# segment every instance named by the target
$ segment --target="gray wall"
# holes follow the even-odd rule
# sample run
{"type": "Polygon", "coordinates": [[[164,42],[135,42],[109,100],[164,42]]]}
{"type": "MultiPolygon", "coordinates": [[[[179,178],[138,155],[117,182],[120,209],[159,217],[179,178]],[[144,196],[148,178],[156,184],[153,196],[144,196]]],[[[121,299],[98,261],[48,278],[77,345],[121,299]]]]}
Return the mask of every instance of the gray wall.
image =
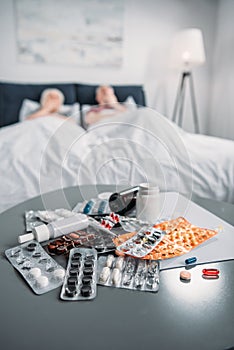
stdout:
{"type": "Polygon", "coordinates": [[[208,130],[213,135],[230,138],[234,140],[234,0],[221,0],[219,3],[219,7],[217,29],[216,44],[214,53],[212,85],[211,98],[210,117],[208,121],[208,130]]]}
{"type": "MultiPolygon", "coordinates": [[[[222,16],[222,6],[219,7],[219,0],[125,0],[124,45],[124,61],[121,69],[85,69],[78,66],[73,66],[33,64],[24,64],[17,62],[17,58],[13,0],[0,0],[0,46],[3,53],[0,57],[0,79],[7,81],[30,82],[74,81],[88,83],[107,83],[116,84],[139,83],[145,85],[148,106],[156,109],[167,117],[171,118],[179,77],[179,72],[172,69],[169,64],[170,48],[173,36],[176,31],[188,27],[200,27],[203,32],[207,57],[206,64],[194,70],[195,87],[201,131],[205,133],[229,137],[228,128],[226,128],[226,134],[220,134],[219,126],[210,122],[213,111],[211,107],[211,93],[213,106],[216,100],[216,92],[212,90],[214,79],[220,78],[214,74],[216,69],[213,65],[217,24],[217,15],[222,16]]],[[[186,102],[184,128],[189,131],[193,131],[190,100],[186,102]]],[[[222,118],[223,123],[226,124],[226,113],[222,118]]],[[[220,36],[220,18],[219,20],[218,34],[220,36]]],[[[224,6],[223,12],[227,11],[224,6]]]]}

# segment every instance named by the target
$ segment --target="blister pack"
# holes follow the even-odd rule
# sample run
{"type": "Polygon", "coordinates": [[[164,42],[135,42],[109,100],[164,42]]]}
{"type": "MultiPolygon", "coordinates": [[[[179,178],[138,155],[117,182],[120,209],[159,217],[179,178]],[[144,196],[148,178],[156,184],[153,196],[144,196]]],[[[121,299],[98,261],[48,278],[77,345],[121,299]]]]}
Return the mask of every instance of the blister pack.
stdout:
{"type": "Polygon", "coordinates": [[[60,209],[50,210],[34,210],[26,211],[25,214],[25,219],[26,231],[31,233],[33,228],[40,225],[44,223],[50,223],[50,222],[70,217],[75,215],[76,213],[73,212],[67,209],[59,208],[60,209]]]}
{"type": "Polygon", "coordinates": [[[70,217],[75,215],[75,213],[70,210],[62,208],[58,208],[60,209],[50,210],[37,210],[35,213],[38,218],[44,222],[49,223],[53,221],[59,220],[61,219],[70,217]]]}
{"type": "MultiPolygon", "coordinates": [[[[187,253],[207,240],[211,238],[216,235],[220,231],[217,229],[214,230],[206,228],[201,228],[192,224],[182,217],[179,217],[175,219],[168,220],[158,223],[154,226],[156,229],[163,230],[166,234],[160,243],[148,254],[143,259],[156,260],[162,260],[176,257],[187,253]]],[[[116,246],[122,245],[125,242],[131,238],[134,238],[135,234],[134,232],[130,233],[127,233],[114,238],[114,242],[116,246]]]]}
{"type": "Polygon", "coordinates": [[[36,212],[32,210],[25,212],[25,226],[26,232],[32,232],[32,229],[37,226],[41,225],[43,222],[36,216],[36,212]]]}
{"type": "Polygon", "coordinates": [[[77,205],[73,208],[73,212],[77,212],[82,213],[88,215],[97,215],[106,214],[110,213],[109,203],[108,199],[94,198],[92,198],[92,199],[77,203],[77,205]]]}
{"type": "Polygon", "coordinates": [[[66,273],[63,285],[60,296],[64,300],[74,301],[81,300],[87,300],[94,299],[96,295],[97,271],[97,253],[95,249],[81,248],[73,248],[70,252],[67,267],[66,273]]]}
{"type": "Polygon", "coordinates": [[[45,293],[62,285],[65,273],[65,269],[58,264],[54,259],[47,254],[40,244],[36,241],[31,241],[16,247],[12,248],[5,251],[6,256],[14,268],[18,270],[32,289],[36,294],[41,294],[45,293]]]}
{"type": "Polygon", "coordinates": [[[139,258],[141,258],[145,256],[151,252],[160,242],[163,238],[165,236],[166,232],[159,229],[157,229],[151,226],[148,226],[141,228],[135,235],[117,247],[117,251],[124,254],[133,256],[139,258]]]}
{"type": "Polygon", "coordinates": [[[58,255],[65,254],[75,247],[84,247],[95,248],[99,253],[103,253],[115,250],[116,248],[115,244],[114,244],[112,239],[116,237],[116,235],[108,230],[107,230],[100,225],[94,220],[90,219],[89,221],[89,225],[86,229],[73,232],[67,235],[65,235],[54,240],[49,242],[47,245],[48,253],[58,255]]]}
{"type": "Polygon", "coordinates": [[[117,257],[111,254],[107,256],[99,256],[98,261],[98,265],[97,278],[98,284],[106,286],[136,290],[144,291],[157,292],[159,288],[159,262],[152,260],[143,260],[125,256],[126,257],[117,257]]]}

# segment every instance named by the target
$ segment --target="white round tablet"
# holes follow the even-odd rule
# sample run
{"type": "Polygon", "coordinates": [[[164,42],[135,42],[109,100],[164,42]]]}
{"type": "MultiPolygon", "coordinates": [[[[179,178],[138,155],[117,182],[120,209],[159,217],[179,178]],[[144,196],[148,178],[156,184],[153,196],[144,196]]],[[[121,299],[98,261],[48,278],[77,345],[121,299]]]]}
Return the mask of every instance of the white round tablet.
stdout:
{"type": "Polygon", "coordinates": [[[36,267],[34,268],[32,268],[29,272],[29,276],[32,278],[39,278],[37,277],[41,276],[41,269],[36,267]]]}
{"type": "Polygon", "coordinates": [[[54,278],[59,279],[63,280],[62,279],[64,278],[65,272],[63,269],[59,268],[55,270],[54,270],[53,274],[54,278]]]}
{"type": "Polygon", "coordinates": [[[39,276],[36,280],[37,284],[39,288],[44,288],[48,285],[49,281],[47,277],[45,276],[39,276]]]}

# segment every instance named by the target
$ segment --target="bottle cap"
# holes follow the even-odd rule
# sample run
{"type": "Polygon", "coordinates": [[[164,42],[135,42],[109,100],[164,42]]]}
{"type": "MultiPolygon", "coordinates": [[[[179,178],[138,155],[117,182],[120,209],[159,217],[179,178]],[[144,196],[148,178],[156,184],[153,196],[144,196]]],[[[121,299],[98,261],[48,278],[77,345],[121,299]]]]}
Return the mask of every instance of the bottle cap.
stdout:
{"type": "Polygon", "coordinates": [[[37,226],[33,228],[33,232],[35,239],[39,242],[46,241],[50,239],[50,231],[47,225],[43,224],[38,226],[37,226]]]}
{"type": "Polygon", "coordinates": [[[28,241],[33,240],[35,238],[33,233],[27,233],[29,234],[20,235],[18,238],[18,242],[21,244],[28,241]]]}
{"type": "Polygon", "coordinates": [[[103,192],[99,194],[98,193],[98,198],[104,200],[109,200],[109,199],[113,192],[103,192]]]}
{"type": "Polygon", "coordinates": [[[160,191],[159,187],[155,184],[151,183],[143,183],[139,185],[139,195],[148,195],[152,196],[158,194],[160,191]]]}

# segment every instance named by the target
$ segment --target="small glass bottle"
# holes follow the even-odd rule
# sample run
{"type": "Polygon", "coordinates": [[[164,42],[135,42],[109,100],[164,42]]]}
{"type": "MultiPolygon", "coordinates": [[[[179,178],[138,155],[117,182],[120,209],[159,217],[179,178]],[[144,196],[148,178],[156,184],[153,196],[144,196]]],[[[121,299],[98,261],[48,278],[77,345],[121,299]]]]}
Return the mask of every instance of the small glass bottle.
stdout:
{"type": "Polygon", "coordinates": [[[143,183],[139,185],[139,190],[136,199],[136,215],[139,220],[145,221],[151,224],[154,224],[158,218],[160,214],[161,209],[160,202],[160,192],[159,187],[155,184],[145,183],[143,183]]]}
{"type": "Polygon", "coordinates": [[[23,243],[34,239],[40,242],[48,240],[64,235],[68,234],[74,231],[81,230],[87,228],[89,223],[87,215],[77,213],[73,216],[52,222],[48,224],[44,224],[34,227],[32,233],[25,234],[18,237],[18,242],[23,243]]]}

